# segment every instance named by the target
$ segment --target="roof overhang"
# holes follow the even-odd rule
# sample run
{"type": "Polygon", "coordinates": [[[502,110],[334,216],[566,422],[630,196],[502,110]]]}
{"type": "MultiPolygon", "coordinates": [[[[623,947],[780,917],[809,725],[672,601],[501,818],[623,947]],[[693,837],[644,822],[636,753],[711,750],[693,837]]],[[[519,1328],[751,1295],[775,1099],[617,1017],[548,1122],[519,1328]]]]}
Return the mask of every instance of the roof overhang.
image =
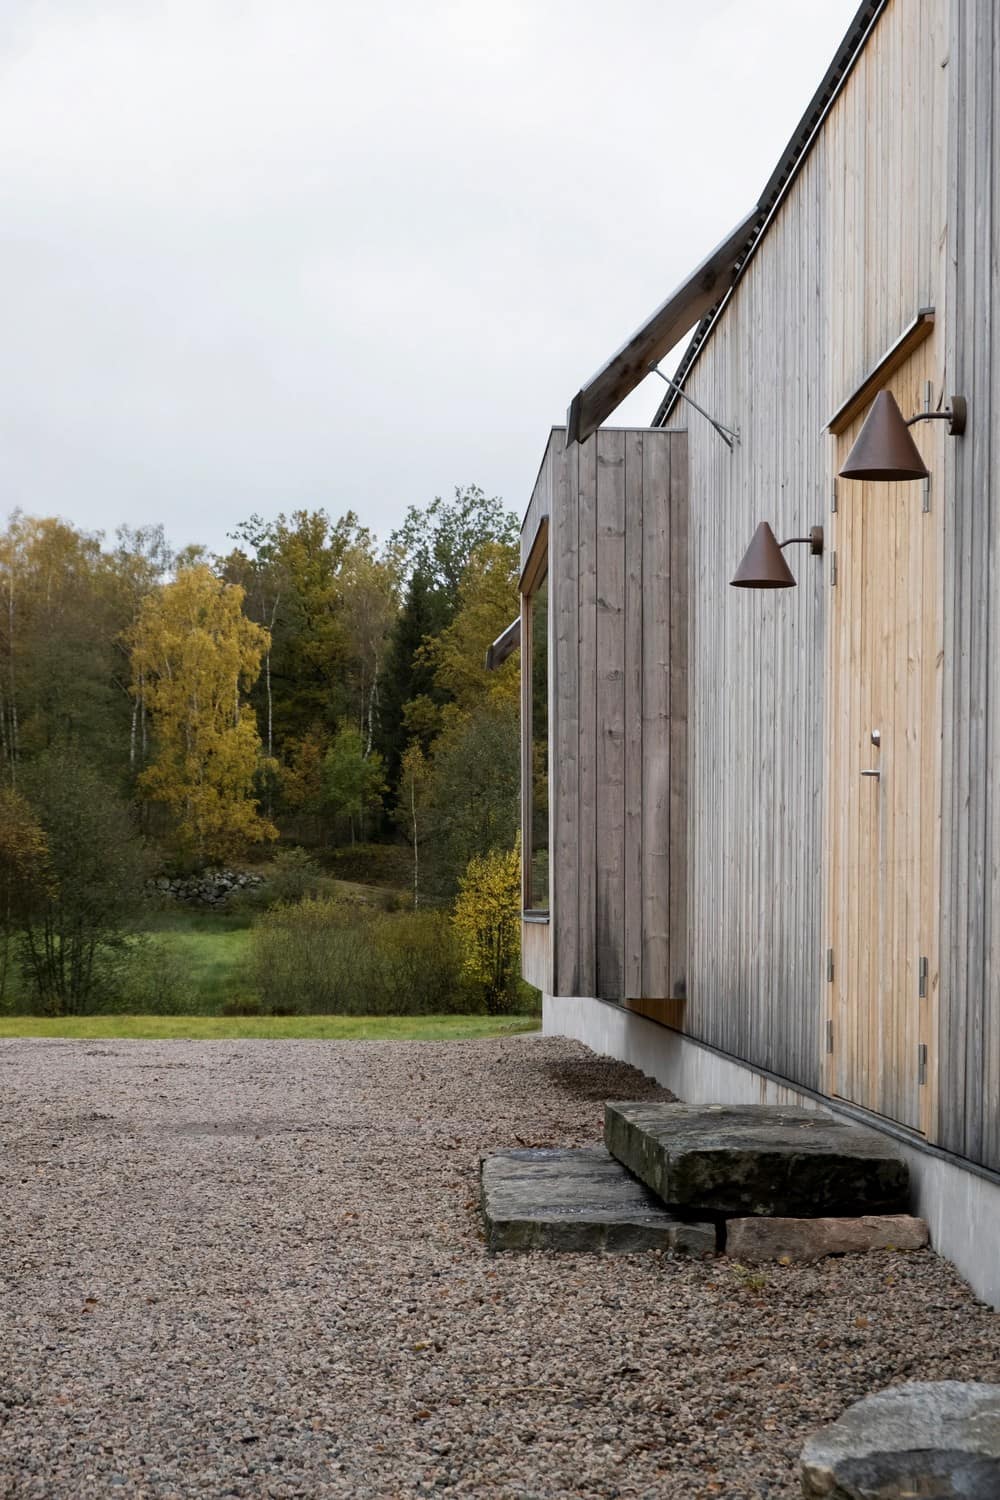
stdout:
{"type": "Polygon", "coordinates": [[[500,634],[487,650],[485,660],[486,669],[490,671],[496,670],[520,645],[521,629],[521,621],[519,616],[500,634]]]}
{"type": "Polygon", "coordinates": [[[738,267],[731,286],[725,289],[717,305],[705,311],[674,373],[671,388],[664,394],[652,421],[654,427],[664,426],[680,397],[679,392],[715,328],[737,283],[741,279],[781,208],[828,116],[872,33],[889,4],[889,0],[862,0],[830,66],[808,106],[759,199],[756,224],[751,241],[738,267]]]}
{"type": "Polygon", "coordinates": [[[747,249],[761,214],[755,207],[711,253],[572,399],[567,421],[567,442],[584,442],[646,376],[650,370],[718,301],[733,283],[742,253],[747,249]]]}

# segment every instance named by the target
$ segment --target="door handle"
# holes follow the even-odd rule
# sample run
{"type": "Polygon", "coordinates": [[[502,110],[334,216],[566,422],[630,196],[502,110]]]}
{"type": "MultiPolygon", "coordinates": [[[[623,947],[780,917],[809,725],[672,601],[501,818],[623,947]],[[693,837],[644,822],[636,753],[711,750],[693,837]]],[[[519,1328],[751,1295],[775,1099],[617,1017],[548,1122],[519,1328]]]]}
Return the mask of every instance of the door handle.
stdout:
{"type": "Polygon", "coordinates": [[[860,772],[860,776],[879,779],[881,775],[881,771],[878,769],[865,769],[860,772]]]}

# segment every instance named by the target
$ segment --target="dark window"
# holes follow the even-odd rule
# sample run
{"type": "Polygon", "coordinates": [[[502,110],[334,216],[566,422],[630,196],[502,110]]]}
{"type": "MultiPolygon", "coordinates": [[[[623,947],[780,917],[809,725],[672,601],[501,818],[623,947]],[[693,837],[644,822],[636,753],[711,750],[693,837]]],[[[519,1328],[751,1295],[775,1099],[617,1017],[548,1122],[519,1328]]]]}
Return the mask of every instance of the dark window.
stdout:
{"type": "Polygon", "coordinates": [[[528,910],[546,912],[549,908],[549,778],[548,753],[548,573],[542,572],[528,598],[530,645],[530,778],[525,790],[528,801],[525,822],[526,862],[525,899],[528,910]]]}

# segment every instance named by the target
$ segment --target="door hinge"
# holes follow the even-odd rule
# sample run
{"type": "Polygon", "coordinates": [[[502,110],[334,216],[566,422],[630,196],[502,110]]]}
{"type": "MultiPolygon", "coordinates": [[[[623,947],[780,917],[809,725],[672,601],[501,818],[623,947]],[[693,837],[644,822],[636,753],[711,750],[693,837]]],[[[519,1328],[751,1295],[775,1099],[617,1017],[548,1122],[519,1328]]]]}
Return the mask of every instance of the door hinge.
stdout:
{"type": "Polygon", "coordinates": [[[834,1051],[833,1028],[833,1022],[831,1018],[826,1024],[826,1052],[831,1055],[834,1051]]]}
{"type": "MultiPolygon", "coordinates": [[[[927,515],[931,510],[931,477],[929,473],[922,484],[922,512],[927,515]]],[[[933,397],[933,383],[927,380],[925,387],[924,412],[929,413],[932,407],[933,397]]]]}
{"type": "Polygon", "coordinates": [[[927,1078],[927,1044],[918,1044],[918,1085],[922,1086],[926,1084],[927,1078]]]}
{"type": "Polygon", "coordinates": [[[831,513],[837,514],[838,506],[837,481],[835,477],[831,485],[831,513]]]}
{"type": "Polygon", "coordinates": [[[826,960],[826,978],[828,983],[832,983],[834,979],[834,949],[831,947],[827,949],[826,960]]]}
{"type": "Polygon", "coordinates": [[[830,568],[829,572],[831,588],[837,586],[837,554],[835,550],[830,553],[830,568]]]}
{"type": "Polygon", "coordinates": [[[926,956],[921,956],[919,961],[918,974],[918,995],[921,1000],[927,997],[928,981],[928,960],[926,956]]]}

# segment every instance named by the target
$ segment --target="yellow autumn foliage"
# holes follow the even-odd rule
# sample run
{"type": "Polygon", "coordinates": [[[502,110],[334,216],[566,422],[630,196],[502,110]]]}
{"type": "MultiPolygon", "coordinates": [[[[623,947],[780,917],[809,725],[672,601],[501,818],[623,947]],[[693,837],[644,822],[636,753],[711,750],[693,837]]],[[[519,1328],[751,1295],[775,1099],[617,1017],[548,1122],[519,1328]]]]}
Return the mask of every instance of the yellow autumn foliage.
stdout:
{"type": "Polygon", "coordinates": [[[260,815],[253,780],[261,764],[261,743],[253,710],[241,699],[257,679],[269,633],[242,614],[243,588],[222,581],[202,563],[183,569],[175,580],[144,601],[132,638],[132,671],[153,721],[157,750],[154,762],[139,778],[140,785],[151,798],[168,806],[177,820],[178,842],[184,852],[203,860],[225,860],[236,855],[249,844],[277,837],[277,829],[260,815]]]}
{"type": "Polygon", "coordinates": [[[518,546],[492,541],[481,544],[470,556],[460,584],[454,619],[435,637],[427,639],[420,649],[420,657],[434,666],[436,685],[450,695],[464,716],[484,704],[503,706],[516,713],[520,692],[519,657],[512,657],[497,670],[487,670],[484,659],[489,646],[518,614],[518,546]]]}
{"type": "Polygon", "coordinates": [[[452,919],[461,949],[465,974],[483,985],[487,1009],[493,1015],[508,1009],[515,988],[520,956],[521,851],[519,838],[511,851],[494,850],[483,856],[473,856],[460,882],[452,919]]]}

